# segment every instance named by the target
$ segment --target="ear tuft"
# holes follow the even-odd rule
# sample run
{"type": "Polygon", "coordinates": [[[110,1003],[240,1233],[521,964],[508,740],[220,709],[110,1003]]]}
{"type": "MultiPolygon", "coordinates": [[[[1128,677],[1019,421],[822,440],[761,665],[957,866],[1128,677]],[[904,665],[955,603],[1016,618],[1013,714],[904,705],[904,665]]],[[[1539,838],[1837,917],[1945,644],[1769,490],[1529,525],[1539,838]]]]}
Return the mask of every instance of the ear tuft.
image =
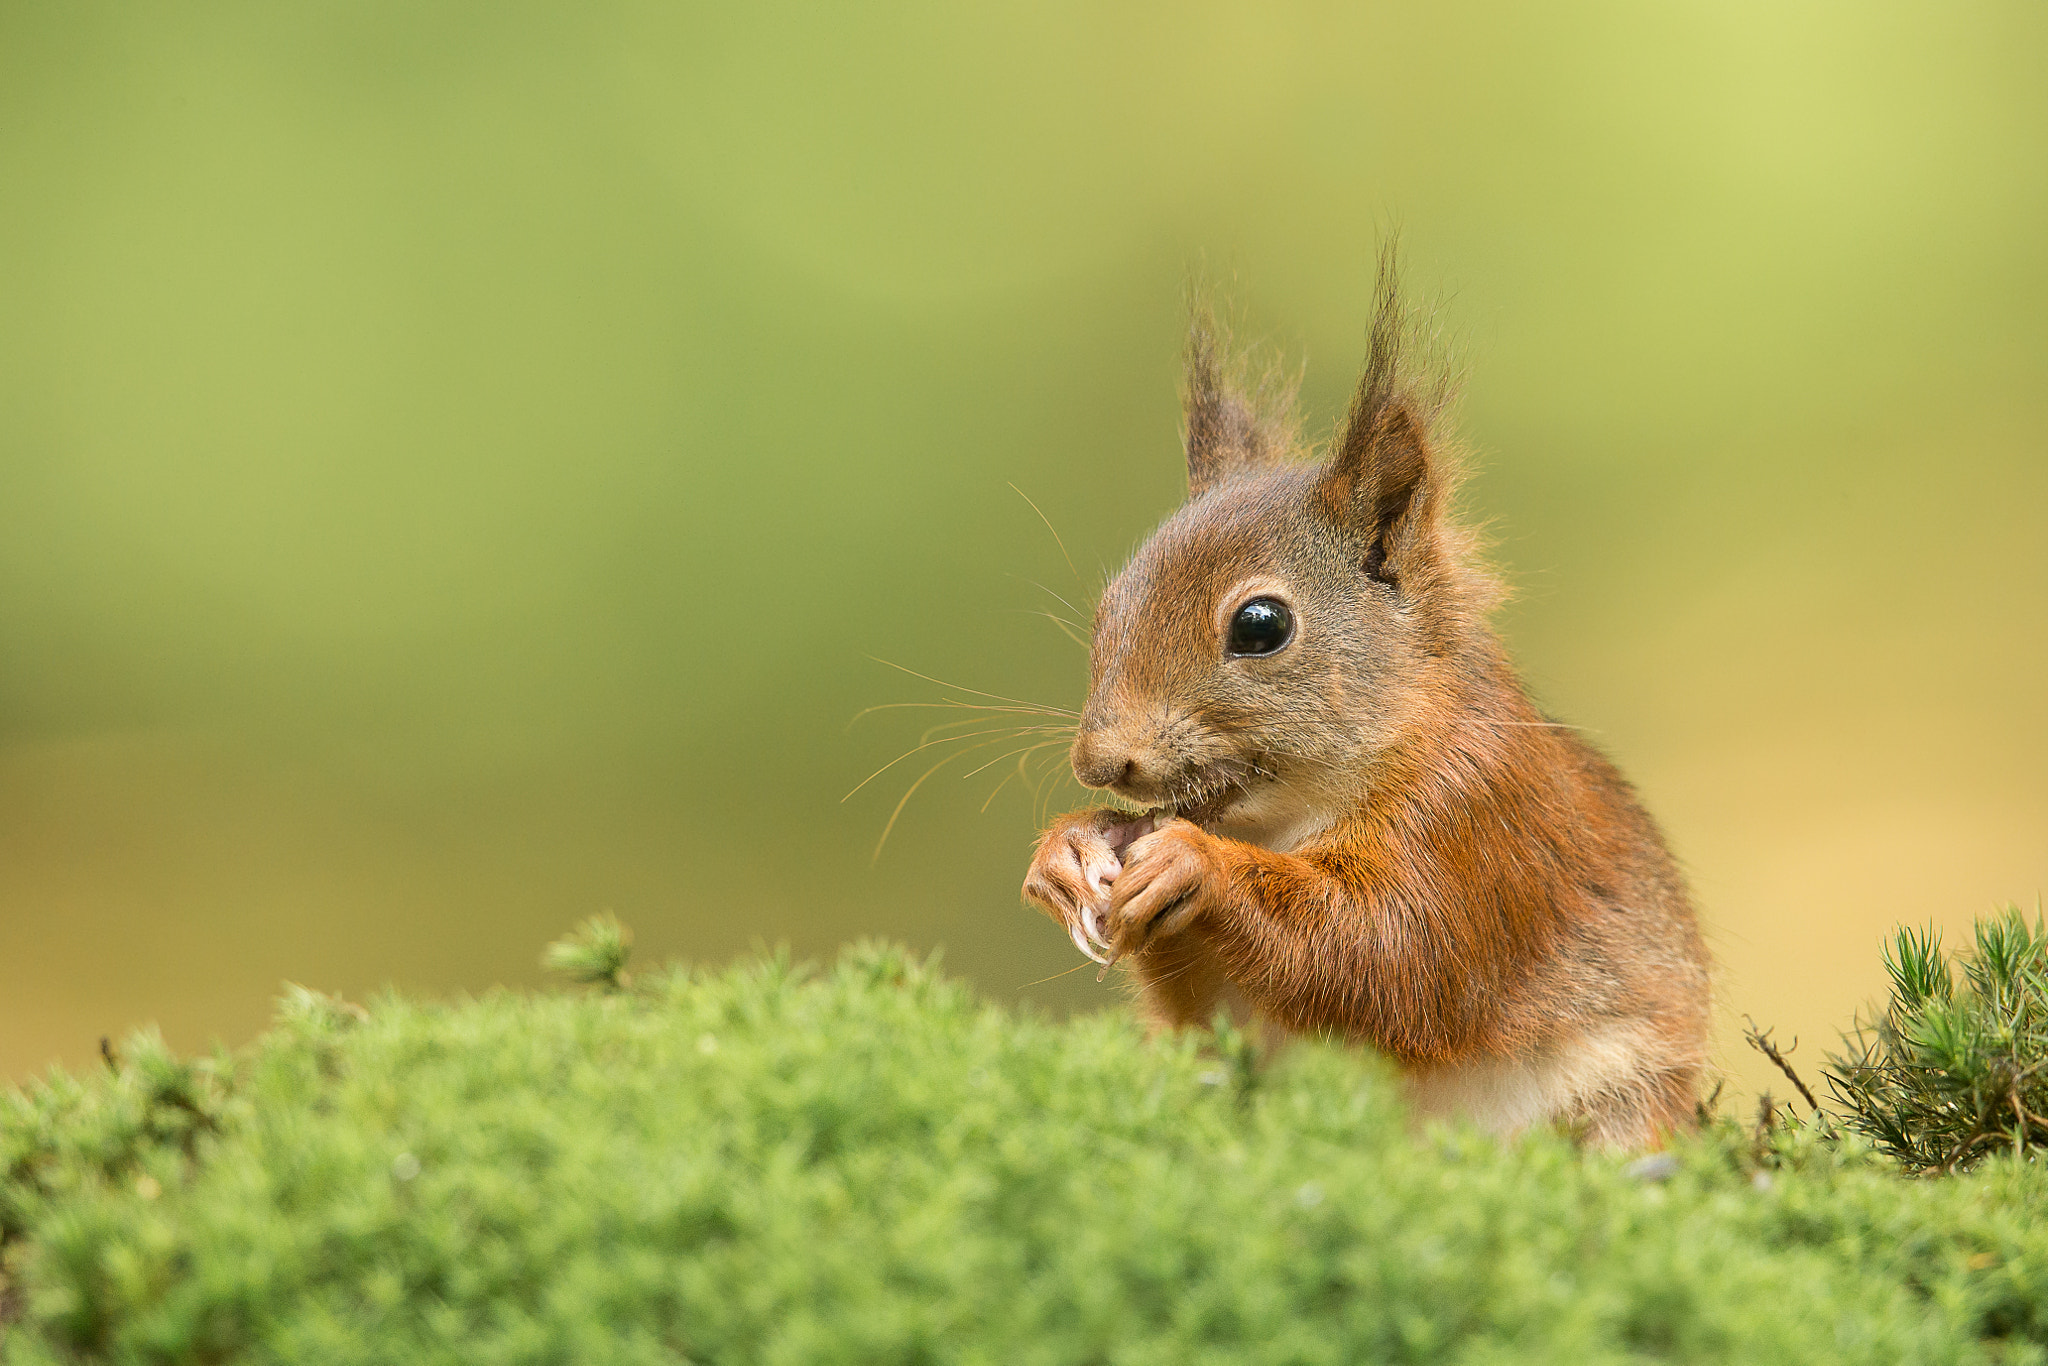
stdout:
{"type": "Polygon", "coordinates": [[[1408,569],[1442,503],[1448,480],[1432,450],[1429,424],[1447,399],[1443,383],[1418,384],[1402,366],[1409,322],[1399,297],[1397,247],[1391,239],[1380,252],[1367,363],[1345,424],[1335,443],[1322,484],[1322,498],[1334,514],[1370,538],[1369,576],[1389,582],[1408,569]]]}
{"type": "Polygon", "coordinates": [[[1183,380],[1184,442],[1191,499],[1231,477],[1281,464],[1298,442],[1294,404],[1300,376],[1287,374],[1275,360],[1254,375],[1244,357],[1231,353],[1228,335],[1205,301],[1193,305],[1183,380]]]}

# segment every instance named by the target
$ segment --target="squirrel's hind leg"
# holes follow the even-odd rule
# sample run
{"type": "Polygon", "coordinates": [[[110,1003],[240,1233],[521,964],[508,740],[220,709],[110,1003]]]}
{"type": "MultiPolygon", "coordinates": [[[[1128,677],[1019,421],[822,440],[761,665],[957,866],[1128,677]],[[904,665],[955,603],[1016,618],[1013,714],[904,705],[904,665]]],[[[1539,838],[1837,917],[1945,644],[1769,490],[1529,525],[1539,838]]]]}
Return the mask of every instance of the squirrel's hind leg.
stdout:
{"type": "Polygon", "coordinates": [[[1584,1122],[1584,1140],[1590,1147],[1619,1152],[1639,1151],[1659,1148],[1674,1134],[1689,1132],[1697,1126],[1699,1066],[1693,1065],[1668,1068],[1647,1068],[1629,1080],[1627,1087],[1586,1098],[1577,1108],[1577,1118],[1584,1122]]]}

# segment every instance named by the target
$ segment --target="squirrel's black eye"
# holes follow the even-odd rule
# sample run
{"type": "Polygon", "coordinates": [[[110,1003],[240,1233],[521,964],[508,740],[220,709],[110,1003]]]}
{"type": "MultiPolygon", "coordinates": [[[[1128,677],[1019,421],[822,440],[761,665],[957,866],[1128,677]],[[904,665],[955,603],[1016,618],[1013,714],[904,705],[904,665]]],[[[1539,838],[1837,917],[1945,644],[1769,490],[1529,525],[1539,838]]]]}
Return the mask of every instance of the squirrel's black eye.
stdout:
{"type": "Polygon", "coordinates": [[[1227,651],[1233,656],[1259,656],[1272,654],[1288,644],[1293,630],[1293,619],[1289,608],[1277,599],[1262,597],[1251,600],[1238,609],[1229,624],[1227,651]]]}

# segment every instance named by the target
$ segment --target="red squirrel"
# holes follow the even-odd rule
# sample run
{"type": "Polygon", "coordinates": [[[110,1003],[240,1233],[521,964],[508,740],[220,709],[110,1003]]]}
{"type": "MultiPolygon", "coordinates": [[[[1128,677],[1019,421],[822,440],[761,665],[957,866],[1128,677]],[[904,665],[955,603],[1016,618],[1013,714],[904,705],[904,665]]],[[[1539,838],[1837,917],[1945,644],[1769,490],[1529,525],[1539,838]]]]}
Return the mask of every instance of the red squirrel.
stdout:
{"type": "Polygon", "coordinates": [[[1366,368],[1344,425],[1321,458],[1300,445],[1292,385],[1252,381],[1199,314],[1188,345],[1183,391],[1188,498],[1109,584],[1094,615],[1089,692],[1070,755],[1077,779],[1145,810],[1098,807],[1059,817],[1041,835],[1023,890],[1095,960],[1125,965],[1153,1022],[1167,1028],[1204,1024],[1233,1002],[1282,1031],[1365,1042],[1395,1059],[1422,1114],[1463,1114],[1498,1132],[1555,1121],[1608,1148],[1644,1147],[1692,1123],[1708,1025],[1709,964],[1685,887],[1659,830],[1610,761],[1532,704],[1486,619],[1500,592],[1449,506],[1457,475],[1441,428],[1448,389],[1403,364],[1408,332],[1391,250],[1382,255],[1366,368]]]}

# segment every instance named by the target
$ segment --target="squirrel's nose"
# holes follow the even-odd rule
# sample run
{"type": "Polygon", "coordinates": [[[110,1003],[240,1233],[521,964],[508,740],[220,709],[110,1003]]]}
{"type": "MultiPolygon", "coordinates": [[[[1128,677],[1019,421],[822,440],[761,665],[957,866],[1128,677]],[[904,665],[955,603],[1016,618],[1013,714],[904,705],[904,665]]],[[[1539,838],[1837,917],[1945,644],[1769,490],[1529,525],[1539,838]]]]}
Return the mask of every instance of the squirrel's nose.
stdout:
{"type": "Polygon", "coordinates": [[[1109,788],[1121,783],[1131,772],[1134,762],[1129,754],[1114,746],[1105,744],[1095,735],[1085,732],[1077,737],[1071,755],[1072,766],[1078,780],[1089,788],[1109,788]]]}

